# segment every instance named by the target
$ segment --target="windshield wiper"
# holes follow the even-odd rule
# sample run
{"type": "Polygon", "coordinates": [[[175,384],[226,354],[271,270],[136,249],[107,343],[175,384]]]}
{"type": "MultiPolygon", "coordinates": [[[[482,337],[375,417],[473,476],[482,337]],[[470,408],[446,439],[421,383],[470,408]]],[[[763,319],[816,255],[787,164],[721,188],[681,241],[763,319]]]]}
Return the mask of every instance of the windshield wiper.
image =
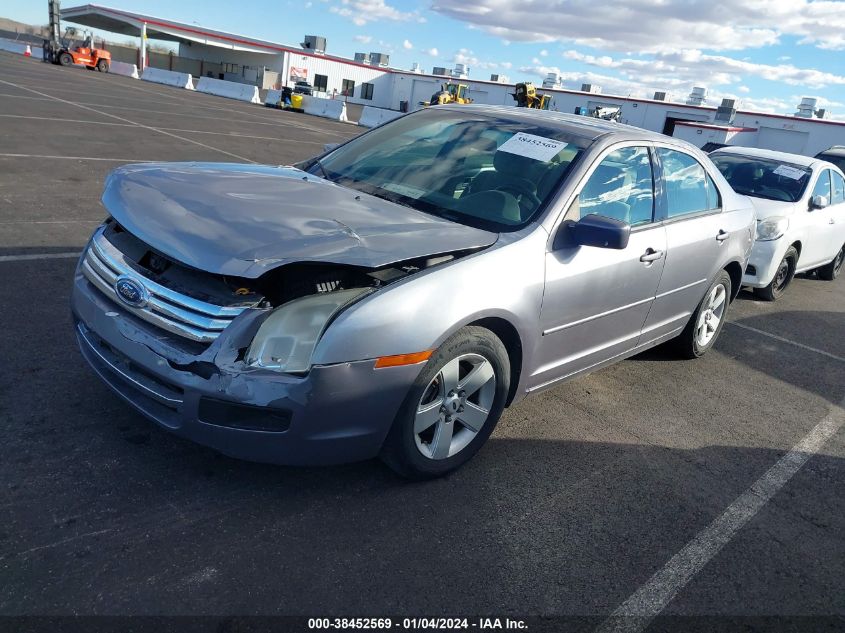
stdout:
{"type": "Polygon", "coordinates": [[[314,158],[313,163],[319,168],[323,175],[322,177],[326,180],[331,182],[333,181],[328,172],[324,166],[319,158],[314,158]]]}

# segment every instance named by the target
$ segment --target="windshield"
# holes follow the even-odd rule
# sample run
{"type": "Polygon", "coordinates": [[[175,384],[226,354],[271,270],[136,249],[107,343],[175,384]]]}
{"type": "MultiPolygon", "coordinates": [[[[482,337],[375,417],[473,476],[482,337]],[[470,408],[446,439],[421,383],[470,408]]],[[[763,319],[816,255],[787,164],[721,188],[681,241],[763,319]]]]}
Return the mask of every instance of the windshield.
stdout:
{"type": "Polygon", "coordinates": [[[845,173],[845,155],[838,155],[821,153],[816,156],[822,160],[827,161],[837,166],[841,170],[845,173]]]}
{"type": "Polygon", "coordinates": [[[481,228],[498,231],[514,230],[530,221],[550,197],[588,143],[585,139],[534,122],[433,108],[420,111],[379,127],[335,150],[316,163],[303,163],[311,172],[348,187],[438,216],[481,228]]]}
{"type": "Polygon", "coordinates": [[[734,190],[738,193],[755,197],[788,202],[795,202],[801,199],[810,179],[811,170],[807,167],[779,161],[741,155],[713,153],[709,156],[734,190]]]}

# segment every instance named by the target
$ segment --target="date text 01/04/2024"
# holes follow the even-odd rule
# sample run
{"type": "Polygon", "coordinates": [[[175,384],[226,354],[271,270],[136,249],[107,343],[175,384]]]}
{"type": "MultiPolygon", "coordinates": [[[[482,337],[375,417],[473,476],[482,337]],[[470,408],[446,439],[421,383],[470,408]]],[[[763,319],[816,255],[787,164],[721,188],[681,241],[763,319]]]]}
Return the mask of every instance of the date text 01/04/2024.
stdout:
{"type": "Polygon", "coordinates": [[[415,618],[396,620],[389,618],[309,618],[308,623],[309,630],[402,630],[409,631],[468,630],[472,629],[483,630],[524,630],[528,628],[523,620],[507,618],[486,617],[473,620],[466,618],[415,618]]]}

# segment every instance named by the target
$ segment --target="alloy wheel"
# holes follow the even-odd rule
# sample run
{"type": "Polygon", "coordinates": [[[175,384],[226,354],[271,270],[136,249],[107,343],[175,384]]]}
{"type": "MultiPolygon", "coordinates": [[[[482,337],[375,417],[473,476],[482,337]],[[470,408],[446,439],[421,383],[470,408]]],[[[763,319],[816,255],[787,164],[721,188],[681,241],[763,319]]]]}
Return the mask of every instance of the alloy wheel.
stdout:
{"type": "Polygon", "coordinates": [[[417,407],[414,422],[414,436],[417,448],[427,458],[437,460],[445,459],[453,456],[465,448],[475,437],[487,421],[494,401],[496,390],[496,378],[493,366],[487,359],[478,354],[465,354],[451,360],[442,368],[425,389],[417,407]]]}
{"type": "Polygon", "coordinates": [[[700,314],[696,326],[696,342],[700,348],[706,347],[712,340],[715,335],[724,316],[727,303],[727,290],[725,286],[720,283],[711,290],[700,314]]]}

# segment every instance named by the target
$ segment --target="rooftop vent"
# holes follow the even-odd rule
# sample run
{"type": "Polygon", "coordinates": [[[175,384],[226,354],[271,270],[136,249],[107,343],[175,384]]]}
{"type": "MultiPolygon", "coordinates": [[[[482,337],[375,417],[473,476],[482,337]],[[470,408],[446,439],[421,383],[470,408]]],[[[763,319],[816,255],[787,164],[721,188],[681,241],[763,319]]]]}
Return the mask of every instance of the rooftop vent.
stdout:
{"type": "Polygon", "coordinates": [[[542,88],[556,88],[561,86],[562,82],[558,74],[553,72],[549,72],[543,81],[542,88]]]}
{"type": "Polygon", "coordinates": [[[738,103],[736,100],[724,98],[721,103],[721,104],[717,109],[714,119],[717,122],[728,123],[732,123],[736,115],[738,103]]]}
{"type": "Polygon", "coordinates": [[[499,74],[491,74],[490,79],[491,82],[502,83],[508,83],[509,79],[507,76],[499,74]]]}
{"type": "Polygon", "coordinates": [[[653,98],[653,100],[660,101],[666,101],[667,99],[667,93],[665,92],[655,92],[653,98]]]}
{"type": "Polygon", "coordinates": [[[582,92],[585,92],[597,94],[601,93],[602,89],[601,87],[596,85],[590,84],[582,84],[581,89],[582,92]]]}
{"type": "Polygon", "coordinates": [[[371,62],[370,53],[361,53],[359,52],[354,54],[354,61],[365,64],[370,64],[371,62]]]}
{"type": "Polygon", "coordinates": [[[686,104],[689,105],[699,106],[704,104],[707,100],[707,87],[694,87],[691,92],[687,99],[686,104]]]}
{"type": "Polygon", "coordinates": [[[389,65],[389,56],[388,54],[372,52],[370,54],[370,58],[372,65],[380,66],[385,67],[389,65]]]}
{"type": "Polygon", "coordinates": [[[468,77],[469,69],[465,64],[457,63],[451,74],[455,78],[464,78],[468,77]]]}
{"type": "Polygon", "coordinates": [[[421,74],[423,72],[418,62],[413,62],[411,67],[410,72],[417,74],[421,74]]]}
{"type": "Polygon", "coordinates": [[[326,38],[321,36],[306,35],[303,42],[299,45],[304,49],[308,49],[316,53],[324,53],[326,49],[326,38]]]}
{"type": "Polygon", "coordinates": [[[796,117],[812,118],[817,115],[816,110],[817,99],[810,97],[804,97],[798,106],[798,110],[795,114],[796,117]]]}
{"type": "Polygon", "coordinates": [[[449,74],[446,68],[444,67],[434,67],[432,71],[432,75],[437,75],[444,76],[449,74]]]}

